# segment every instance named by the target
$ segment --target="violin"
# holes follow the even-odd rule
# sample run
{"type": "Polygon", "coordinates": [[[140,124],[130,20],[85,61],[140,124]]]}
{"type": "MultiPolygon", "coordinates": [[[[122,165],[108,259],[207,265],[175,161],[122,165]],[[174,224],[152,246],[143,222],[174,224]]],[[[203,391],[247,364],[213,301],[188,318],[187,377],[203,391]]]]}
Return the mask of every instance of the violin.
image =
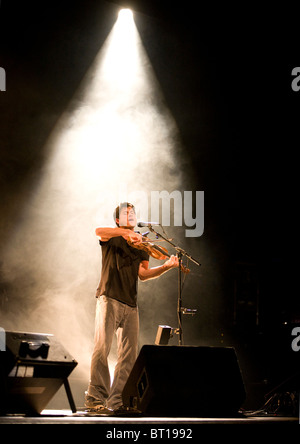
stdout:
{"type": "MultiPolygon", "coordinates": [[[[146,252],[152,257],[155,259],[160,260],[164,260],[171,257],[171,256],[166,249],[155,244],[148,238],[147,237],[142,235],[143,242],[136,244],[132,241],[130,237],[127,240],[127,242],[131,247],[142,250],[146,252]]],[[[190,271],[189,269],[181,264],[181,271],[185,273],[189,273],[190,271]]]]}

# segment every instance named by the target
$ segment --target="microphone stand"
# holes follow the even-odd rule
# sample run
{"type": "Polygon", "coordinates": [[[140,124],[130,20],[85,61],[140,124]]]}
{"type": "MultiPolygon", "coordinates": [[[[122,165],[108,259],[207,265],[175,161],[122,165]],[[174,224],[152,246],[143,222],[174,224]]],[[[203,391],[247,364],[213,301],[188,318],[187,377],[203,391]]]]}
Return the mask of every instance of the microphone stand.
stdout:
{"type": "Polygon", "coordinates": [[[160,237],[174,247],[176,251],[179,263],[178,272],[178,295],[177,306],[178,328],[176,333],[179,335],[179,346],[183,345],[183,337],[182,318],[182,314],[190,314],[195,315],[196,310],[187,309],[182,307],[182,281],[181,277],[182,269],[181,271],[182,265],[182,257],[185,256],[197,265],[200,266],[202,265],[194,258],[184,250],[176,245],[168,239],[161,234],[157,232],[153,229],[152,225],[149,225],[149,230],[154,233],[155,233],[157,238],[160,237]]]}

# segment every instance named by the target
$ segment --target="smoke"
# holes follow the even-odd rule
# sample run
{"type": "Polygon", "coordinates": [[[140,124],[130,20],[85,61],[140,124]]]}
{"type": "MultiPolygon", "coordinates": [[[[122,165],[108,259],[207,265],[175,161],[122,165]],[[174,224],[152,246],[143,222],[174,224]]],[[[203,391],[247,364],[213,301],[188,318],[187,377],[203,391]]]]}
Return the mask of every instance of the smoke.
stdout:
{"type": "MultiPolygon", "coordinates": [[[[2,274],[10,289],[10,300],[9,309],[2,313],[1,326],[7,330],[34,331],[54,334],[79,363],[75,372],[87,382],[93,341],[95,302],[95,291],[100,277],[101,265],[101,252],[94,231],[97,226],[113,225],[112,213],[118,202],[125,200],[133,201],[137,208],[145,208],[145,192],[148,196],[152,190],[177,190],[182,186],[183,161],[179,161],[175,154],[181,148],[176,124],[167,108],[135,27],[131,30],[130,37],[134,45],[122,46],[121,51],[130,58],[132,72],[128,71],[128,58],[119,58],[118,44],[124,37],[115,26],[79,89],[48,140],[45,149],[47,159],[39,180],[29,197],[26,208],[6,245],[2,274]],[[134,52],[129,55],[129,48],[134,52]]],[[[141,326],[141,343],[154,343],[153,325],[167,321],[176,322],[176,270],[172,271],[174,277],[162,276],[159,282],[139,283],[141,301],[145,302],[146,294],[151,293],[142,314],[145,324],[141,326]]],[[[137,216],[147,220],[149,215],[139,212],[137,216]]]]}

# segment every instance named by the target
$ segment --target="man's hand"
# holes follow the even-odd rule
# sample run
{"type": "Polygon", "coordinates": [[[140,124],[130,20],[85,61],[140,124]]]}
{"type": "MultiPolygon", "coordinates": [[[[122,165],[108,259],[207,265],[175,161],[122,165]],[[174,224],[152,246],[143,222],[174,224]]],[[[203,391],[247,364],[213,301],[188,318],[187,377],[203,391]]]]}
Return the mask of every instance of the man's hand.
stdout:
{"type": "Polygon", "coordinates": [[[157,278],[171,269],[179,266],[179,261],[177,256],[172,255],[164,264],[157,267],[151,268],[149,270],[149,261],[142,261],[139,268],[139,278],[143,281],[144,281],[157,278]]]}
{"type": "Polygon", "coordinates": [[[169,269],[178,267],[179,265],[179,261],[177,256],[171,255],[169,259],[164,263],[164,267],[165,266],[169,269]]]}

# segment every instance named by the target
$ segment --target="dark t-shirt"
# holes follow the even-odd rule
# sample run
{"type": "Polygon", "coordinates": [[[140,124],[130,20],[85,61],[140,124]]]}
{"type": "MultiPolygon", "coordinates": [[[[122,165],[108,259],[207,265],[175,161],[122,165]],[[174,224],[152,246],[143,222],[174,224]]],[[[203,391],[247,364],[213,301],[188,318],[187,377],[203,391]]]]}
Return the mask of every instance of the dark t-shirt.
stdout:
{"type": "Polygon", "coordinates": [[[131,306],[137,306],[137,285],[139,265],[143,261],[149,261],[149,256],[145,251],[139,250],[128,245],[127,241],[121,236],[111,238],[108,242],[99,242],[102,249],[102,269],[100,282],[97,291],[96,296],[98,297],[102,295],[118,300],[131,306]]]}

